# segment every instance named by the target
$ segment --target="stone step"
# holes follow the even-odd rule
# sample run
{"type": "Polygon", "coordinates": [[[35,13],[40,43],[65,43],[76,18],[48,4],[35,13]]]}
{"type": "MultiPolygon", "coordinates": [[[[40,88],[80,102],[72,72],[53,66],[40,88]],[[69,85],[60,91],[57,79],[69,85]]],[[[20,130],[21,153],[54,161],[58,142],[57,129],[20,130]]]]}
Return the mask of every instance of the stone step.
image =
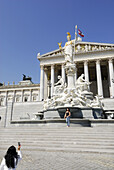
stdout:
{"type": "MultiPolygon", "coordinates": [[[[92,145],[103,146],[101,145],[106,146],[114,146],[113,141],[114,140],[107,141],[103,142],[105,141],[99,141],[83,140],[78,140],[72,141],[74,140],[69,141],[63,140],[65,141],[55,140],[42,140],[44,141],[37,139],[39,140],[35,140],[31,141],[33,140],[29,141],[31,140],[28,141],[28,139],[21,139],[21,142],[24,147],[26,143],[26,146],[33,145],[41,145],[39,144],[43,145],[47,144],[48,145],[55,144],[53,145],[58,144],[62,145],[64,144],[71,145],[69,144],[84,145],[86,146],[87,145],[92,145]]],[[[8,142],[8,140],[0,140],[0,142],[2,145],[2,146],[7,144],[8,142]]],[[[18,142],[17,138],[16,140],[12,139],[10,143],[12,142],[16,144],[17,144],[17,140],[18,142]]]]}
{"type": "MultiPolygon", "coordinates": [[[[114,145],[110,143],[102,145],[97,143],[96,145],[96,143],[92,144],[93,143],[89,144],[91,143],[85,143],[87,144],[83,143],[84,144],[75,142],[69,143],[65,143],[67,142],[61,143],[56,143],[58,142],[54,143],[53,142],[49,143],[44,143],[36,141],[38,142],[36,143],[30,143],[22,142],[23,148],[29,148],[33,147],[31,148],[44,147],[42,148],[49,147],[53,147],[51,148],[56,147],[61,147],[59,148],[64,147],[75,148],[79,147],[77,148],[92,148],[90,149],[94,148],[98,148],[102,149],[105,148],[114,149],[114,145]]],[[[0,143],[2,144],[1,148],[3,148],[7,146],[9,144],[5,143],[7,144],[0,143]]]]}
{"type": "Polygon", "coordinates": [[[16,138],[14,137],[24,139],[26,138],[31,140],[35,139],[34,140],[36,139],[41,140],[43,139],[48,140],[46,139],[53,140],[62,140],[60,139],[64,140],[65,139],[66,140],[72,138],[70,139],[74,141],[75,140],[80,140],[78,139],[82,140],[86,140],[86,138],[89,142],[89,140],[94,141],[95,140],[100,141],[104,140],[102,141],[113,140],[114,140],[114,137],[112,136],[108,137],[108,138],[107,140],[107,136],[103,137],[93,136],[94,137],[87,136],[83,137],[85,136],[77,136],[79,135],[75,136],[67,136],[69,135],[65,136],[48,136],[42,137],[44,136],[39,136],[35,137],[37,136],[34,137],[34,135],[29,136],[23,135],[23,137],[17,136],[19,135],[15,136],[17,135],[11,136],[12,135],[8,136],[10,135],[5,136],[1,135],[3,136],[0,136],[2,139],[4,136],[4,140],[8,138],[10,140],[16,138]]]}
{"type": "MultiPolygon", "coordinates": [[[[32,152],[33,151],[42,151],[55,152],[59,151],[68,152],[87,152],[102,153],[109,153],[114,154],[114,149],[112,148],[105,148],[107,147],[103,148],[96,148],[92,147],[92,148],[87,147],[83,148],[82,146],[80,147],[72,147],[72,148],[68,146],[64,147],[66,146],[62,147],[55,147],[57,146],[53,147],[55,146],[47,147],[49,146],[44,147],[40,147],[37,146],[33,147],[24,147],[22,148],[23,152],[28,150],[28,151],[32,152]]],[[[1,148],[0,147],[0,152],[4,152],[9,146],[1,148]]]]}
{"type": "Polygon", "coordinates": [[[25,127],[18,127],[0,128],[0,161],[1,161],[6,152],[8,147],[12,145],[17,146],[18,141],[21,142],[22,148],[22,154],[23,158],[19,165],[18,165],[17,169],[26,170],[24,169],[30,170],[34,169],[35,170],[40,169],[44,170],[57,169],[68,169],[69,166],[71,170],[72,169],[102,169],[104,170],[109,169],[113,169],[114,151],[114,129],[110,127],[99,128],[83,127],[69,127],[71,128],[63,127],[54,127],[50,126],[38,127],[29,127],[23,126],[25,127]],[[66,168],[66,163],[68,165],[66,168]],[[56,165],[59,164],[59,166],[56,165]]]}
{"type": "Polygon", "coordinates": [[[15,127],[15,129],[11,127],[12,128],[4,128],[0,129],[0,141],[1,145],[0,148],[1,152],[2,152],[11,145],[16,145],[19,140],[22,144],[23,151],[25,150],[36,151],[34,150],[43,151],[53,151],[76,152],[92,152],[105,153],[109,153],[114,154],[114,142],[113,129],[109,128],[100,129],[98,128],[90,128],[86,127],[82,128],[73,128],[75,127],[69,128],[65,128],[67,127],[61,128],[44,127],[38,128],[33,127],[31,128],[25,127],[23,128],[19,127],[15,127]]]}

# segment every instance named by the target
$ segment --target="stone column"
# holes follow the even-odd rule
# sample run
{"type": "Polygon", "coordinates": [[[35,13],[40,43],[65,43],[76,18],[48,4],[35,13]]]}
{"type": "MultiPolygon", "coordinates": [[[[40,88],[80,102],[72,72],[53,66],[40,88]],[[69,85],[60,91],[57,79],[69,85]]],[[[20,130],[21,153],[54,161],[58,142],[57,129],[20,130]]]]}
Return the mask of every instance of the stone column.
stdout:
{"type": "Polygon", "coordinates": [[[23,89],[22,91],[21,102],[23,102],[23,89]]]}
{"type": "Polygon", "coordinates": [[[61,67],[63,68],[61,68],[62,72],[62,77],[65,82],[65,67],[63,63],[61,67]]]}
{"type": "Polygon", "coordinates": [[[47,86],[47,94],[48,92],[47,96],[49,99],[50,93],[50,83],[48,79],[47,86]]]}
{"type": "Polygon", "coordinates": [[[37,101],[40,101],[40,90],[38,88],[38,94],[37,101]]]}
{"type": "Polygon", "coordinates": [[[14,90],[13,100],[13,104],[15,101],[15,97],[16,91],[14,90]]]}
{"type": "Polygon", "coordinates": [[[54,65],[51,65],[51,98],[53,96],[54,88],[54,65]]]}
{"type": "Polygon", "coordinates": [[[41,102],[44,98],[44,66],[42,64],[41,66],[40,69],[41,67],[40,80],[40,100],[41,102]]]}
{"type": "Polygon", "coordinates": [[[111,59],[109,59],[108,63],[109,61],[109,70],[110,84],[110,98],[114,98],[114,73],[113,60],[111,59]]]}
{"type": "Polygon", "coordinates": [[[4,104],[6,107],[7,103],[8,92],[6,90],[5,102],[4,104]]]}
{"type": "Polygon", "coordinates": [[[84,70],[85,80],[89,82],[89,76],[88,65],[88,61],[84,61],[84,70]]]}
{"type": "Polygon", "coordinates": [[[97,60],[96,63],[96,69],[97,77],[97,81],[98,95],[102,97],[103,97],[103,91],[102,80],[101,73],[100,60],[97,60]]]}
{"type": "Polygon", "coordinates": [[[47,72],[47,68],[45,66],[44,71],[44,99],[47,99],[48,95],[48,81],[47,72]]]}

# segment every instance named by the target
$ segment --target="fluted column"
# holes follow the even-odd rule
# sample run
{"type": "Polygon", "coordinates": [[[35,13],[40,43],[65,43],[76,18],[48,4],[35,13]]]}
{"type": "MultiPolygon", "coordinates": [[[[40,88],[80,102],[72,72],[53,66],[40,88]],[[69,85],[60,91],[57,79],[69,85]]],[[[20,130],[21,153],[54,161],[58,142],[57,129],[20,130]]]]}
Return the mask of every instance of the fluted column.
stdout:
{"type": "Polygon", "coordinates": [[[51,65],[51,98],[53,96],[54,88],[54,65],[51,65]]]}
{"type": "Polygon", "coordinates": [[[41,67],[40,78],[40,100],[41,102],[44,98],[44,66],[42,64],[41,66],[40,69],[41,67]]]}
{"type": "Polygon", "coordinates": [[[102,80],[101,73],[100,60],[97,60],[96,62],[96,66],[97,80],[97,84],[98,94],[99,96],[103,97],[103,91],[102,80]]]}
{"type": "Polygon", "coordinates": [[[62,72],[62,77],[65,82],[65,67],[63,63],[61,67],[63,68],[61,68],[62,72]]]}
{"type": "Polygon", "coordinates": [[[84,70],[85,80],[89,82],[89,76],[88,65],[88,61],[84,61],[84,70]]]}
{"type": "Polygon", "coordinates": [[[109,70],[110,84],[110,97],[113,98],[114,98],[114,73],[113,60],[111,59],[109,59],[109,70]]]}

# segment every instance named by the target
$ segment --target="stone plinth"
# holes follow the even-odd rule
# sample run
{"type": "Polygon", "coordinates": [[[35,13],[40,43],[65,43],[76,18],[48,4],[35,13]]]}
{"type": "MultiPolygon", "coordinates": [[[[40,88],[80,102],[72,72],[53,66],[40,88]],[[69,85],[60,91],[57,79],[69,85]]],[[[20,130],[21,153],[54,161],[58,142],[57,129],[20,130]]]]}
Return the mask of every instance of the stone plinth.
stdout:
{"type": "MultiPolygon", "coordinates": [[[[70,110],[71,114],[71,118],[79,118],[84,119],[82,118],[87,119],[97,119],[102,117],[102,109],[100,108],[96,108],[80,107],[68,107],[70,110]]],[[[64,118],[64,117],[67,107],[57,107],[59,108],[49,109],[44,111],[44,118],[47,119],[53,119],[60,118],[64,118]]]]}
{"type": "Polygon", "coordinates": [[[23,85],[21,86],[25,85],[29,85],[33,84],[32,81],[28,80],[24,80],[26,81],[21,81],[20,80],[19,85],[23,85]]]}

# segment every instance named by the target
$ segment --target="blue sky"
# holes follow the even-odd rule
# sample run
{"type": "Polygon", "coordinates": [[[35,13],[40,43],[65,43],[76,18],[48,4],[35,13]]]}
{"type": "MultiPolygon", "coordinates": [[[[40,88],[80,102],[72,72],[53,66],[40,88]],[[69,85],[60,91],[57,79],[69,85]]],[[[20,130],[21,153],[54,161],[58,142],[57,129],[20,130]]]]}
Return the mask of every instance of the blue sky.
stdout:
{"type": "Polygon", "coordinates": [[[62,42],[62,46],[64,46],[66,39],[66,33],[69,32],[71,33],[71,38],[74,39],[74,30],[76,24],[78,27],[83,32],[85,36],[83,39],[83,41],[95,42],[114,43],[114,0],[52,0],[0,0],[0,82],[3,83],[4,81],[7,86],[8,80],[11,85],[14,80],[16,84],[22,80],[22,74],[26,74],[27,76],[31,76],[34,83],[40,83],[40,69],[39,62],[37,59],[37,53],[39,52],[43,54],[59,48],[57,42],[62,42]]]}

